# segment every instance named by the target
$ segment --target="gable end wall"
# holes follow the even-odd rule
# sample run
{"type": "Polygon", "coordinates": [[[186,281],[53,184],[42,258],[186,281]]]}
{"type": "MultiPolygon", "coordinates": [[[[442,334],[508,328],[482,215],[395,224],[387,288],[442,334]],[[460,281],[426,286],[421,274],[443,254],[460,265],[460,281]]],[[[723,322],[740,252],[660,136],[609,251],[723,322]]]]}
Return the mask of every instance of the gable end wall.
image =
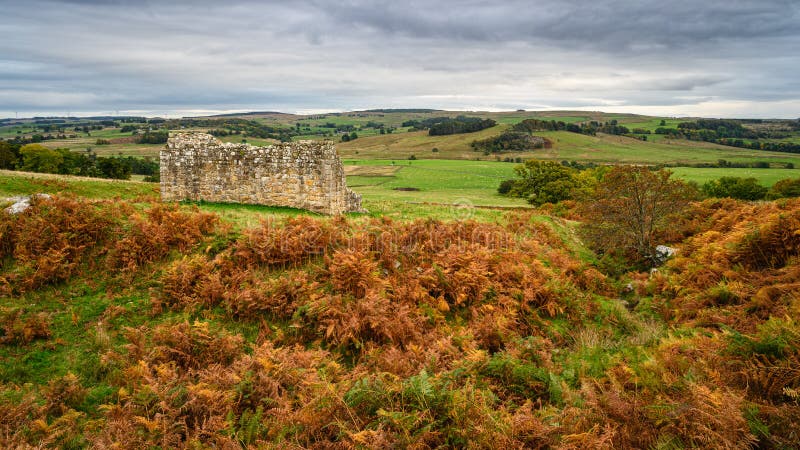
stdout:
{"type": "Polygon", "coordinates": [[[223,143],[211,135],[203,133],[175,133],[160,154],[161,197],[163,201],[177,201],[184,200],[239,203],[294,207],[332,215],[348,212],[362,211],[361,196],[347,188],[342,164],[332,142],[304,141],[278,144],[264,147],[258,147],[246,144],[223,143]]]}

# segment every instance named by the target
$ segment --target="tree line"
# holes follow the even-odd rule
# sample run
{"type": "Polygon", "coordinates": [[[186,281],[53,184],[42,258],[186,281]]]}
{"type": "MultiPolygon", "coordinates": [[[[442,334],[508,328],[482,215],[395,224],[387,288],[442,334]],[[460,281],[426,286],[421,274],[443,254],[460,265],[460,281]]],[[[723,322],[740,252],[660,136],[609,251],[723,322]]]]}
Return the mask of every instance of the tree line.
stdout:
{"type": "Polygon", "coordinates": [[[164,128],[175,130],[187,128],[207,128],[220,131],[224,130],[229,134],[239,134],[262,139],[274,139],[283,142],[290,142],[292,137],[301,134],[293,127],[282,127],[267,125],[255,120],[251,120],[236,118],[215,118],[211,119],[199,118],[184,118],[180,119],[172,119],[165,121],[164,128]]]}
{"type": "Polygon", "coordinates": [[[546,147],[549,143],[546,139],[526,133],[515,131],[508,131],[499,135],[485,139],[472,141],[470,145],[475,151],[481,151],[486,155],[507,152],[518,152],[539,149],[546,147]]]}
{"type": "Polygon", "coordinates": [[[495,126],[496,122],[491,119],[485,119],[476,117],[459,116],[455,118],[445,117],[437,117],[420,120],[409,120],[402,123],[402,127],[411,127],[412,131],[428,130],[428,135],[433,136],[448,135],[475,132],[495,126]]]}
{"type": "MultiPolygon", "coordinates": [[[[795,153],[800,153],[800,144],[789,142],[765,142],[760,139],[776,139],[786,137],[786,133],[779,133],[768,131],[757,131],[745,127],[741,121],[726,119],[697,119],[699,120],[679,123],[675,129],[662,126],[656,128],[655,134],[665,135],[674,138],[708,142],[734,147],[768,151],[795,153]]],[[[787,126],[793,130],[800,130],[800,120],[796,121],[786,121],[787,126]]]]}
{"type": "Polygon", "coordinates": [[[592,121],[577,123],[567,123],[563,121],[531,119],[526,119],[512,126],[512,131],[531,133],[538,131],[565,131],[593,136],[599,133],[603,133],[613,135],[622,135],[642,140],[646,140],[646,136],[639,136],[631,132],[629,128],[619,124],[617,120],[613,120],[606,122],[592,121]]]}
{"type": "MultiPolygon", "coordinates": [[[[538,206],[548,203],[557,203],[561,201],[578,199],[593,191],[611,169],[610,166],[585,167],[565,161],[560,163],[552,161],[542,161],[530,159],[515,168],[516,178],[502,181],[497,189],[500,194],[513,197],[525,198],[529,203],[538,206]]],[[[770,188],[764,187],[755,177],[735,177],[729,176],[707,182],[701,186],[693,182],[685,183],[692,188],[695,197],[733,198],[743,200],[757,200],[800,197],[800,178],[781,180],[770,188]]],[[[653,173],[665,170],[660,166],[651,166],[645,168],[653,173]]]]}
{"type": "MultiPolygon", "coordinates": [[[[663,135],[678,139],[683,139],[715,143],[723,145],[758,150],[795,153],[800,153],[800,144],[789,142],[765,142],[758,139],[774,139],[786,137],[786,133],[779,133],[768,131],[759,132],[745,127],[741,121],[726,119],[699,119],[697,120],[678,123],[677,128],[667,127],[663,119],[660,127],[655,128],[654,134],[663,135]]],[[[624,136],[646,141],[650,130],[639,128],[631,130],[614,120],[606,122],[591,121],[579,123],[569,123],[553,120],[526,119],[512,126],[513,131],[532,133],[538,131],[565,131],[588,135],[595,135],[599,133],[624,136]]],[[[800,120],[796,121],[786,121],[788,127],[795,131],[800,130],[800,120]]]]}
{"type": "Polygon", "coordinates": [[[64,148],[51,149],[39,144],[32,144],[20,145],[0,140],[0,169],[83,176],[114,179],[130,179],[131,174],[145,175],[145,181],[159,181],[159,164],[150,158],[118,157],[106,157],[98,156],[90,151],[84,153],[74,152],[64,148]]]}

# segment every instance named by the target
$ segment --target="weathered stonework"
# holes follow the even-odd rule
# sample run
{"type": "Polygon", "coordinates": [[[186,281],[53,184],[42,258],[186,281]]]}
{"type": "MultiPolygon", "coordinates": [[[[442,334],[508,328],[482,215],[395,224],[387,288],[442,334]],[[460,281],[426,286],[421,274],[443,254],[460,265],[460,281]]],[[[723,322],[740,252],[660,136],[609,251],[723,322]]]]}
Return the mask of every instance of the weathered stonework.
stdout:
{"type": "Polygon", "coordinates": [[[259,148],[248,144],[223,143],[209,134],[201,133],[176,133],[171,136],[166,146],[160,153],[161,197],[163,201],[198,200],[295,207],[328,214],[362,211],[360,195],[347,188],[342,163],[332,142],[305,141],[279,144],[259,148]]]}

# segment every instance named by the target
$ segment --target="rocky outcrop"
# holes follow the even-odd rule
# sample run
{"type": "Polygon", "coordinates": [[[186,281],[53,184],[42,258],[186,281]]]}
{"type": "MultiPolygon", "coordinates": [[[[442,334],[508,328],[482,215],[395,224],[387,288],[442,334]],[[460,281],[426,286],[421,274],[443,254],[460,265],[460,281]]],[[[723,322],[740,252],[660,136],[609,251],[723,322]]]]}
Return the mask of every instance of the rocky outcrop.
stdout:
{"type": "Polygon", "coordinates": [[[223,143],[209,134],[201,133],[177,133],[172,135],[160,155],[161,196],[163,201],[198,200],[294,207],[331,215],[362,211],[360,195],[347,188],[342,163],[332,142],[326,141],[304,141],[278,144],[262,147],[245,144],[223,143]]]}
{"type": "Polygon", "coordinates": [[[51,196],[48,194],[35,194],[31,196],[26,196],[14,197],[6,198],[5,201],[10,201],[14,203],[11,205],[3,210],[8,214],[14,215],[19,214],[27,210],[31,206],[30,201],[35,198],[39,200],[50,200],[51,196]]]}

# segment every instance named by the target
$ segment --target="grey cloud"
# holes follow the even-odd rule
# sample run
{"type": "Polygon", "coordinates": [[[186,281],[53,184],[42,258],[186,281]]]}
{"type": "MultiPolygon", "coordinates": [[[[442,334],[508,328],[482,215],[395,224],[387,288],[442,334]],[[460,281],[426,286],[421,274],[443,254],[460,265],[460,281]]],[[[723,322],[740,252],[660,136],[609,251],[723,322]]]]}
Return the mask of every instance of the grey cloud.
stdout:
{"type": "Polygon", "coordinates": [[[174,1],[170,2],[89,0],[11,2],[0,0],[0,73],[0,116],[14,110],[60,110],[71,105],[74,110],[145,109],[183,110],[284,109],[288,111],[361,107],[522,108],[538,107],[643,110],[663,106],[665,115],[685,105],[701,108],[722,104],[740,104],[744,115],[755,104],[781,104],[775,112],[800,117],[800,82],[796,75],[800,37],[800,4],[790,0],[562,1],[457,2],[275,1],[174,1]]]}
{"type": "Polygon", "coordinates": [[[709,40],[756,38],[779,36],[796,36],[800,5],[792,0],[761,1],[757,0],[731,2],[726,0],[640,2],[636,1],[568,1],[547,0],[541,1],[474,2],[464,7],[457,2],[385,2],[379,8],[357,1],[326,9],[343,26],[362,26],[388,33],[406,35],[418,38],[438,38],[500,42],[511,40],[558,43],[571,47],[577,45],[613,53],[638,46],[669,47],[701,44],[709,40]]]}
{"type": "Polygon", "coordinates": [[[728,80],[728,78],[720,76],[702,76],[698,77],[683,77],[672,79],[664,79],[655,81],[650,87],[654,90],[679,91],[690,91],[697,88],[713,86],[728,80]]]}

